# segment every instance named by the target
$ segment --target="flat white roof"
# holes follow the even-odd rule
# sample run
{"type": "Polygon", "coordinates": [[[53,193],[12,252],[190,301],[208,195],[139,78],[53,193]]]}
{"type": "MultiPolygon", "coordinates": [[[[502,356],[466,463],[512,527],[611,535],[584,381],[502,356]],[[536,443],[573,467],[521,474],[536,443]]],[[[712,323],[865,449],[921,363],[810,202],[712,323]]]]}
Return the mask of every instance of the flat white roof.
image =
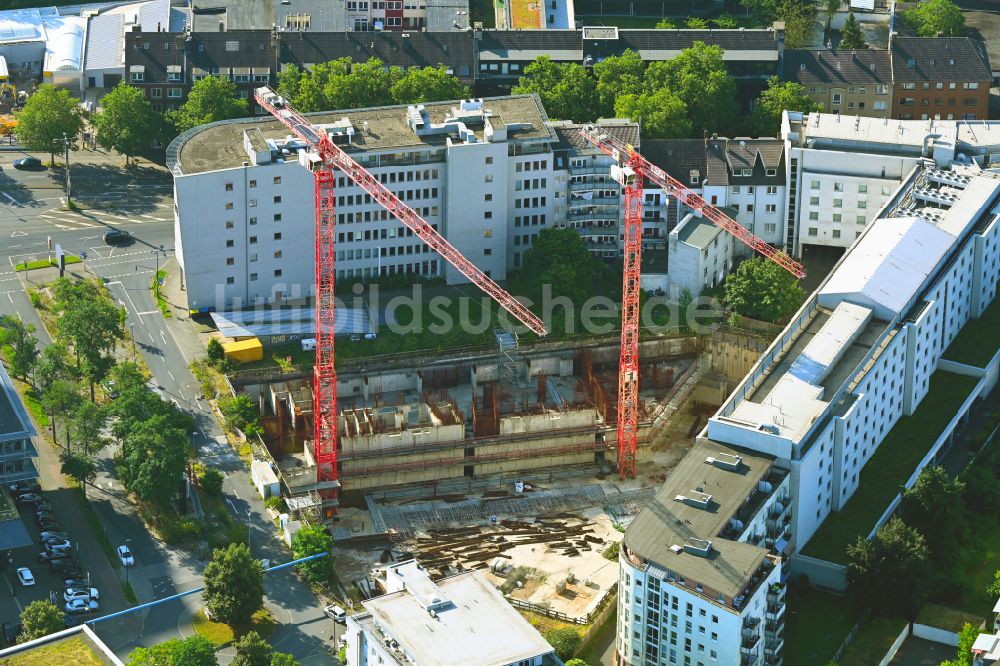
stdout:
{"type": "Polygon", "coordinates": [[[451,603],[434,611],[433,617],[416,596],[405,590],[362,602],[380,630],[399,644],[399,649],[417,665],[452,666],[503,666],[550,653],[553,649],[543,638],[501,595],[478,570],[439,580],[435,586],[451,603]]]}
{"type": "Polygon", "coordinates": [[[825,324],[807,345],[798,358],[794,361],[790,370],[790,374],[810,384],[819,384],[828,373],[830,368],[840,359],[844,352],[860,334],[871,318],[873,313],[870,309],[844,302],[838,305],[825,324]]]}
{"type": "Polygon", "coordinates": [[[44,41],[46,37],[44,28],[39,10],[35,9],[26,9],[22,10],[10,10],[0,12],[0,44],[30,41],[44,41]]]}
{"type": "Polygon", "coordinates": [[[954,144],[957,132],[957,121],[935,120],[898,120],[815,112],[807,115],[802,124],[806,138],[841,140],[856,143],[864,142],[922,147],[926,138],[930,135],[940,135],[954,144]]]}
{"type": "Polygon", "coordinates": [[[835,301],[847,299],[876,307],[881,318],[890,319],[902,312],[955,241],[953,236],[932,223],[914,217],[904,218],[881,218],[873,222],[819,291],[820,304],[832,308],[835,301]]]}
{"type": "Polygon", "coordinates": [[[87,22],[84,18],[72,16],[47,16],[44,21],[48,37],[45,56],[44,71],[49,72],[64,70],[82,70],[84,40],[87,22]]]}

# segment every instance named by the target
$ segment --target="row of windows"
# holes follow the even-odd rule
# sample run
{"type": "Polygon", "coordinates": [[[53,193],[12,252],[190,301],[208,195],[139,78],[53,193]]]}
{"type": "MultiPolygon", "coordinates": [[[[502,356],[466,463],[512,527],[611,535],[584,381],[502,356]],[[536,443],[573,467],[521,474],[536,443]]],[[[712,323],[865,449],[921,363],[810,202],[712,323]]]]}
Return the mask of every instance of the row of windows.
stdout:
{"type": "MultiPolygon", "coordinates": [[[[732,186],[730,189],[730,193],[736,195],[741,194],[741,192],[745,192],[747,194],[755,194],[756,190],[755,186],[747,186],[743,187],[739,186],[732,186]]],[[[776,195],[778,192],[778,186],[766,186],[766,194],[771,195],[776,195]]],[[[776,169],[766,169],[767,175],[772,176],[776,174],[776,169]]],[[[650,195],[647,195],[647,200],[648,198],[650,195]]]]}
{"type": "Polygon", "coordinates": [[[539,214],[535,215],[514,216],[514,227],[529,226],[544,226],[546,223],[546,214],[539,214]]]}
{"type": "MultiPolygon", "coordinates": [[[[858,194],[867,194],[869,191],[869,186],[865,183],[857,183],[856,190],[858,194]]],[[[822,189],[822,182],[819,180],[810,180],[810,190],[818,190],[822,189]]],[[[833,192],[844,192],[845,188],[844,183],[840,182],[833,182],[833,192]]],[[[888,185],[881,185],[881,193],[888,196],[891,192],[891,187],[888,185]]],[[[814,205],[820,204],[818,198],[814,198],[809,202],[814,205]]]]}
{"type": "MultiPolygon", "coordinates": [[[[889,93],[889,85],[875,85],[873,88],[874,93],[878,95],[884,95],[889,93]]],[[[855,86],[849,86],[847,91],[851,94],[859,93],[860,94],[867,94],[867,86],[860,86],[856,88],[855,86]]],[[[809,93],[827,93],[827,87],[825,86],[809,86],[809,93]]]]}
{"type": "MultiPolygon", "coordinates": [[[[979,90],[979,82],[966,82],[962,84],[963,89],[968,90],[979,90]]],[[[918,85],[914,82],[906,82],[901,84],[901,89],[906,90],[916,90],[918,85]]],[[[945,84],[942,82],[936,82],[933,87],[937,90],[943,90],[945,84]]],[[[956,90],[958,84],[955,82],[949,82],[947,85],[949,90],[956,90]]],[[[923,90],[929,90],[931,85],[930,82],[923,82],[922,86],[923,90]]]]}
{"type": "MultiPolygon", "coordinates": [[[[898,102],[902,106],[912,106],[916,105],[916,100],[912,97],[904,97],[898,102]]],[[[979,102],[974,98],[962,98],[962,105],[967,107],[976,106],[979,102]]],[[[925,97],[920,100],[920,106],[931,106],[930,98],[925,97]]],[[[934,106],[944,106],[943,99],[939,97],[934,100],[934,106]]],[[[948,98],[947,105],[951,107],[956,106],[956,98],[948,98]]]]}

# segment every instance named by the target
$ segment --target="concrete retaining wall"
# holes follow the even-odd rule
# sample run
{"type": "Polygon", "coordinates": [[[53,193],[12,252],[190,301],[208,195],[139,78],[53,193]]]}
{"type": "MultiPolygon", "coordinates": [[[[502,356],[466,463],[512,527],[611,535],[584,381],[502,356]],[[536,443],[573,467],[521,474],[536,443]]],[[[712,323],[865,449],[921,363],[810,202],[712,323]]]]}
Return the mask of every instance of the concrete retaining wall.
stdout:
{"type": "Polygon", "coordinates": [[[792,579],[803,576],[807,576],[811,585],[841,592],[846,591],[847,584],[846,577],[846,566],[796,553],[791,556],[789,564],[789,574],[792,579]]]}
{"type": "Polygon", "coordinates": [[[904,624],[903,628],[881,661],[880,661],[878,666],[888,666],[895,656],[910,633],[910,624],[904,624]]]}
{"type": "Polygon", "coordinates": [[[958,646],[959,637],[958,633],[922,624],[914,623],[912,629],[912,634],[916,637],[935,642],[955,647],[958,646]]]}

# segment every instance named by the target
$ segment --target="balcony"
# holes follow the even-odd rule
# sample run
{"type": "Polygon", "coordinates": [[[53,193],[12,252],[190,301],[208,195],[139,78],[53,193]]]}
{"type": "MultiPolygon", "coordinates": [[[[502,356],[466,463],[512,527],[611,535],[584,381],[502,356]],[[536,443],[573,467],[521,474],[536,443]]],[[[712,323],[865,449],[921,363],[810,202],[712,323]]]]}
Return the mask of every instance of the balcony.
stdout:
{"type": "MultiPolygon", "coordinates": [[[[774,492],[788,474],[788,471],[773,466],[766,476],[762,479],[763,483],[770,485],[770,490],[766,491],[760,490],[760,486],[756,487],[750,497],[739,509],[719,534],[724,538],[735,539],[741,535],[744,528],[751,521],[761,508],[771,497],[774,492]]],[[[790,501],[784,503],[790,506],[790,501]]]]}
{"type": "Polygon", "coordinates": [[[784,643],[783,638],[776,638],[773,640],[767,641],[765,644],[765,654],[770,655],[778,655],[781,651],[784,643]]]}
{"type": "Polygon", "coordinates": [[[577,197],[570,197],[568,204],[572,211],[574,207],[601,206],[613,206],[617,207],[620,202],[620,197],[616,196],[609,196],[587,198],[577,197]]]}
{"type": "Polygon", "coordinates": [[[754,666],[758,663],[759,659],[757,654],[745,654],[741,656],[740,666],[754,666]]]}
{"type": "Polygon", "coordinates": [[[773,583],[767,591],[767,595],[766,599],[768,603],[784,604],[787,590],[787,586],[782,583],[773,583]]]}
{"type": "Polygon", "coordinates": [[[754,652],[761,638],[761,633],[758,628],[753,629],[745,629],[742,631],[741,646],[741,651],[748,652],[754,652]]]}
{"type": "Polygon", "coordinates": [[[595,178],[577,182],[570,182],[569,189],[571,192],[593,190],[599,188],[607,188],[618,187],[618,184],[608,178],[595,178]]]}
{"type": "Polygon", "coordinates": [[[776,622],[783,617],[786,607],[783,601],[780,603],[771,602],[769,601],[766,606],[766,611],[765,616],[769,621],[776,622]]]}
{"type": "Polygon", "coordinates": [[[765,660],[764,662],[765,666],[782,666],[783,658],[780,653],[773,655],[765,655],[765,660]]]}

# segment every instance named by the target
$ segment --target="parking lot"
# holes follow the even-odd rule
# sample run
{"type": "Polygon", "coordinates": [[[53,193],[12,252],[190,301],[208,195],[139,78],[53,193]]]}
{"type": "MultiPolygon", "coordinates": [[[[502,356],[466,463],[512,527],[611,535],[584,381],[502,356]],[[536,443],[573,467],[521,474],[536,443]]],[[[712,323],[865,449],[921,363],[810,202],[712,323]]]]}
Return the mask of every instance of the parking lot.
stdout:
{"type": "MultiPolygon", "coordinates": [[[[4,581],[10,593],[0,598],[0,623],[18,624],[21,610],[33,601],[51,599],[63,610],[65,606],[64,594],[66,574],[50,571],[49,562],[39,562],[39,554],[47,551],[40,536],[41,530],[36,516],[38,504],[17,501],[18,512],[32,540],[33,546],[15,549],[1,562],[4,581]],[[17,571],[21,567],[28,567],[35,581],[33,585],[25,586],[20,582],[17,571]]],[[[80,519],[80,506],[68,506],[74,502],[74,491],[63,488],[39,493],[48,506],[47,510],[55,522],[46,524],[51,531],[61,531],[67,535],[69,546],[61,548],[80,569],[78,577],[100,592],[99,609],[92,613],[71,614],[74,620],[79,621],[114,610],[121,606],[122,597],[120,584],[104,553],[93,547],[93,536],[86,521],[80,519]],[[106,607],[106,603],[116,608],[106,607]]]]}

